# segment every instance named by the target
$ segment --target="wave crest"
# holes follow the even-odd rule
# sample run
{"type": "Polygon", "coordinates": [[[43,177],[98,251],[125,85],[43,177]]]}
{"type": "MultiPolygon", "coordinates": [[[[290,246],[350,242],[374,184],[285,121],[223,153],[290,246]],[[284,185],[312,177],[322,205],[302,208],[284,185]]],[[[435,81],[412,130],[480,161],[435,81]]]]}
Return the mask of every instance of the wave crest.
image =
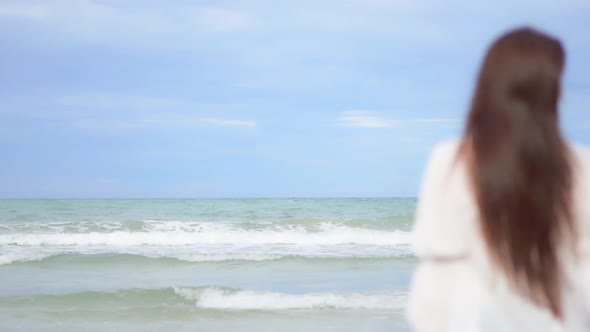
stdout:
{"type": "Polygon", "coordinates": [[[216,287],[208,287],[199,289],[183,288],[174,288],[175,293],[189,300],[194,301],[197,307],[206,309],[229,310],[269,310],[312,309],[402,309],[406,300],[405,294],[378,294],[356,293],[324,293],[290,294],[271,292],[260,292],[245,290],[238,290],[216,287]]]}
{"type": "Polygon", "coordinates": [[[202,222],[197,225],[183,226],[165,223],[154,225],[147,231],[125,231],[119,230],[107,232],[69,233],[10,233],[0,234],[0,245],[35,246],[75,246],[79,245],[90,246],[97,245],[128,246],[156,245],[160,246],[215,245],[220,244],[243,245],[289,244],[296,245],[326,245],[357,244],[391,246],[409,244],[410,238],[408,232],[398,230],[386,231],[336,225],[331,223],[322,223],[317,228],[312,229],[297,225],[274,225],[260,229],[246,229],[234,224],[219,224],[202,222]]]}
{"type": "Polygon", "coordinates": [[[77,293],[57,294],[47,294],[7,297],[0,298],[0,305],[17,305],[33,301],[39,305],[62,306],[100,306],[105,304],[119,306],[125,306],[129,304],[139,304],[150,307],[163,305],[177,307],[194,306],[198,309],[208,310],[241,311],[253,310],[264,311],[318,309],[331,310],[399,310],[404,308],[407,297],[406,293],[394,292],[368,293],[341,293],[335,292],[292,294],[273,292],[236,289],[215,286],[193,287],[176,287],[153,289],[122,289],[115,291],[86,291],[77,293]]]}

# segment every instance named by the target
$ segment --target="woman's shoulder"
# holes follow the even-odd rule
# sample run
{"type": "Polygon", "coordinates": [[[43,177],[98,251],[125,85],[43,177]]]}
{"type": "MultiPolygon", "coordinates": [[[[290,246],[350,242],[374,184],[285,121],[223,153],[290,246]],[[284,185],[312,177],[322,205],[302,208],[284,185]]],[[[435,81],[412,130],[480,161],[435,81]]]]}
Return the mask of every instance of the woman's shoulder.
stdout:
{"type": "Polygon", "coordinates": [[[449,139],[437,142],[431,149],[428,161],[426,164],[425,175],[422,185],[424,185],[426,181],[431,182],[439,182],[445,176],[455,163],[458,151],[460,147],[460,139],[449,139]]]}
{"type": "Polygon", "coordinates": [[[578,164],[582,164],[579,166],[584,166],[588,167],[590,164],[590,148],[586,145],[580,143],[574,142],[569,142],[568,144],[570,148],[574,155],[575,159],[578,164]]]}
{"type": "Polygon", "coordinates": [[[433,148],[423,176],[415,219],[413,236],[414,236],[413,244],[416,254],[421,257],[430,256],[461,256],[467,252],[473,237],[473,216],[475,212],[471,195],[468,189],[468,185],[464,168],[461,162],[456,159],[460,146],[460,140],[452,139],[439,142],[433,148]]]}
{"type": "Polygon", "coordinates": [[[587,203],[590,201],[590,147],[577,143],[569,143],[574,159],[574,194],[573,201],[574,213],[578,228],[577,232],[580,239],[580,247],[581,251],[586,257],[590,257],[590,204],[587,203]]]}
{"type": "Polygon", "coordinates": [[[431,161],[445,162],[444,161],[448,162],[453,161],[459,149],[461,142],[459,139],[453,138],[437,142],[432,149],[431,154],[431,161]]]}
{"type": "Polygon", "coordinates": [[[572,151],[573,159],[574,185],[577,190],[579,195],[583,194],[584,196],[588,196],[590,193],[590,147],[577,143],[569,143],[571,153],[572,151]]]}

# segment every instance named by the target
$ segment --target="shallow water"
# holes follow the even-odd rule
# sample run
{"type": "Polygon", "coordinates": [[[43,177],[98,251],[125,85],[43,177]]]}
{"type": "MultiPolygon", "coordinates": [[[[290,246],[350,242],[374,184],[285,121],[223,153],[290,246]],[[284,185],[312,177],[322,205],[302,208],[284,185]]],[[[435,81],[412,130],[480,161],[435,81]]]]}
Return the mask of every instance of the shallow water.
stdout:
{"type": "Polygon", "coordinates": [[[135,330],[228,331],[408,331],[403,316],[409,279],[416,262],[409,251],[409,231],[415,207],[415,199],[225,199],[217,200],[0,200],[0,331],[130,331],[135,330]]]}

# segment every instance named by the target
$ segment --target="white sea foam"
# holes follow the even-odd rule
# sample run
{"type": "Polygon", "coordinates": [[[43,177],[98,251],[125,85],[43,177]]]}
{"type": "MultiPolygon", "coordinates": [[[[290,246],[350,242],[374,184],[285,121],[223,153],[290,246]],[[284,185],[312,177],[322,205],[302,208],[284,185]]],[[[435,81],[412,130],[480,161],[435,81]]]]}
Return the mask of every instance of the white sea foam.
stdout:
{"type": "Polygon", "coordinates": [[[107,232],[99,232],[95,231],[83,233],[58,232],[10,233],[0,234],[0,245],[37,246],[141,246],[149,245],[160,246],[219,245],[227,244],[244,246],[276,244],[305,245],[337,245],[350,244],[392,246],[405,245],[409,244],[410,237],[408,232],[398,231],[387,231],[344,226],[327,223],[322,223],[312,228],[296,225],[277,225],[260,229],[247,229],[235,224],[211,223],[203,222],[186,224],[178,222],[176,223],[155,223],[143,230],[137,231],[120,230],[107,232]]]}
{"type": "Polygon", "coordinates": [[[410,256],[410,233],[402,231],[390,231],[344,226],[326,222],[309,225],[256,224],[198,222],[160,221],[144,221],[135,224],[113,223],[78,223],[13,224],[8,230],[0,231],[0,265],[43,259],[54,255],[67,254],[97,255],[104,254],[128,254],[156,258],[166,257],[189,262],[212,262],[236,260],[255,261],[266,261],[293,257],[316,258],[381,258],[410,256]]]}
{"type": "Polygon", "coordinates": [[[39,261],[51,256],[54,254],[34,252],[30,252],[28,253],[4,253],[0,254],[0,265],[5,265],[20,262],[39,261]]]}
{"type": "Polygon", "coordinates": [[[192,262],[215,262],[240,260],[243,261],[261,261],[276,260],[287,257],[289,256],[284,255],[272,254],[256,253],[236,253],[232,254],[183,254],[173,255],[151,256],[157,258],[164,257],[168,257],[177,259],[181,261],[192,262]]]}
{"type": "Polygon", "coordinates": [[[234,290],[215,287],[207,287],[198,289],[186,288],[174,288],[175,293],[190,301],[194,301],[197,307],[207,309],[230,310],[265,310],[269,311],[293,309],[361,309],[382,310],[402,309],[406,302],[406,295],[401,293],[381,294],[353,293],[324,293],[290,294],[271,292],[260,292],[244,290],[234,290]]]}

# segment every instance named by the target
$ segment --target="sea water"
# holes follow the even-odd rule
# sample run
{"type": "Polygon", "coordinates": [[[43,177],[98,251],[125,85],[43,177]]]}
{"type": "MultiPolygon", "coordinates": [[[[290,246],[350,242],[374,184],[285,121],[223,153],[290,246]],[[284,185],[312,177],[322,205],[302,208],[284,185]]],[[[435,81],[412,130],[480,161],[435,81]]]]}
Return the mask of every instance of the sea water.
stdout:
{"type": "Polygon", "coordinates": [[[358,331],[409,331],[404,316],[409,281],[415,262],[409,247],[410,232],[416,201],[411,198],[351,199],[268,199],[64,200],[0,200],[0,331],[358,331]]]}

